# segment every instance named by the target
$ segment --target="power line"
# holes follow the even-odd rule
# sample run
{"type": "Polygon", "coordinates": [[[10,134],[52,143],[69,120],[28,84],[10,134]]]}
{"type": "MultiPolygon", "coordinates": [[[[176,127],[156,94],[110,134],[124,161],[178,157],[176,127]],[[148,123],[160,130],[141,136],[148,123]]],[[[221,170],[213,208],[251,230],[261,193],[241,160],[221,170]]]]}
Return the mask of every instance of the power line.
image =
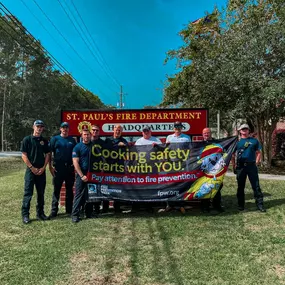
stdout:
{"type": "Polygon", "coordinates": [[[89,48],[92,47],[92,44],[86,35],[85,31],[82,29],[80,24],[77,20],[70,8],[68,6],[65,0],[62,1],[65,3],[66,7],[69,12],[69,15],[66,10],[62,4],[59,0],[57,0],[61,7],[73,26],[76,30],[78,34],[81,38],[90,52],[98,63],[107,76],[115,83],[116,87],[119,87],[116,81],[105,66],[104,63],[100,62],[103,60],[98,55],[94,53],[92,49],[89,48]],[[75,21],[80,30],[79,32],[74,22],[75,21]],[[73,17],[74,21],[71,19],[70,15],[73,17]],[[84,38],[84,36],[88,42],[87,44],[84,38]],[[81,34],[80,32],[81,30],[81,34]]]}
{"type": "Polygon", "coordinates": [[[50,36],[54,41],[63,51],[66,55],[71,61],[72,62],[73,60],[66,51],[62,47],[53,36],[49,31],[41,22],[33,12],[26,4],[23,0],[21,0],[22,3],[26,8],[33,16],[38,22],[42,27],[50,36]]]}
{"type": "MultiPolygon", "coordinates": [[[[73,60],[63,47],[61,46],[49,31],[42,23],[38,18],[26,4],[23,0],[21,0],[22,3],[26,8],[34,17],[44,29],[51,37],[54,41],[63,51],[70,60],[72,62],[73,60]]],[[[65,73],[66,73],[70,75],[72,77],[70,73],[64,67],[65,73]]],[[[103,92],[99,90],[100,93],[106,97],[107,97],[103,92]]],[[[45,51],[49,53],[49,56],[53,57],[47,50],[45,51]]],[[[87,89],[85,88],[80,84],[83,89],[87,89]]],[[[84,71],[81,67],[80,69],[83,71],[84,71]]]]}
{"type": "MultiPolygon", "coordinates": [[[[59,0],[57,0],[61,7],[71,23],[82,40],[90,52],[91,54],[99,64],[100,66],[100,63],[97,57],[94,53],[90,48],[89,45],[83,37],[78,29],[71,18],[70,18],[69,14],[68,14],[63,6],[59,0]]],[[[114,91],[108,84],[108,88],[113,92],[116,93],[115,89],[114,91]]],[[[81,30],[83,33],[84,35],[84,31],[81,28],[80,26],[79,26],[81,30]]],[[[78,25],[76,18],[75,20],[78,25]]],[[[101,66],[103,70],[105,69],[101,66]]],[[[103,82],[102,79],[101,82],[103,82]]]]}
{"type": "Polygon", "coordinates": [[[66,38],[56,26],[51,20],[48,16],[39,5],[35,0],[32,1],[35,3],[35,4],[40,10],[46,18],[52,25],[65,41],[76,54],[84,63],[93,73],[101,82],[102,83],[105,85],[105,84],[102,80],[96,73],[87,63],[75,49],[69,42],[66,38]]]}
{"type": "MultiPolygon", "coordinates": [[[[42,54],[36,49],[31,46],[31,44],[34,44],[41,49],[46,53],[47,53],[50,58],[52,63],[58,67],[62,71],[70,76],[77,84],[78,85],[85,90],[86,90],[81,83],[72,76],[63,66],[58,60],[43,47],[42,47],[29,31],[26,28],[19,24],[15,18],[5,6],[1,3],[0,4],[12,15],[8,15],[0,6],[0,10],[2,10],[5,16],[6,16],[19,28],[26,34],[30,35],[35,41],[32,41],[32,39],[28,38],[30,41],[30,43],[27,42],[26,38],[23,38],[24,42],[25,42],[26,46],[24,46],[12,35],[6,30],[2,27],[1,28],[8,34],[21,46],[26,48],[28,47],[33,49],[37,54],[41,56],[42,54]]],[[[16,34],[20,35],[16,29],[10,24],[8,20],[1,18],[10,28],[16,32],[16,34]]]]}
{"type": "MultiPolygon", "coordinates": [[[[10,36],[14,41],[18,43],[18,45],[23,47],[25,48],[30,47],[39,55],[41,56],[42,54],[36,49],[31,47],[31,45],[27,44],[27,40],[23,39],[27,45],[28,46],[22,46],[24,45],[20,44],[18,40],[2,26],[0,26],[0,28],[10,36]]],[[[63,71],[70,76],[75,83],[77,83],[77,86],[82,88],[82,89],[86,91],[87,89],[82,86],[72,75],[68,73],[68,71],[63,71]]],[[[12,26],[9,23],[7,19],[5,21],[1,16],[0,19],[5,22],[9,27],[19,35],[17,30],[12,26]]],[[[60,66],[65,70],[65,69],[58,61],[57,65],[51,58],[52,63],[59,67],[60,69],[60,66]]],[[[88,103],[90,102],[89,98],[83,93],[83,95],[88,103]]],[[[48,51],[44,48],[41,46],[39,47],[48,53],[48,51]]],[[[32,43],[36,43],[38,47],[38,43],[32,41],[32,43]]],[[[4,11],[5,17],[7,15],[4,11]]],[[[1,8],[0,8],[3,12],[4,10],[1,8]]],[[[53,59],[57,61],[55,58],[53,59]]],[[[10,17],[9,14],[8,17],[10,17]]],[[[35,37],[34,40],[36,40],[35,37]]],[[[13,22],[15,23],[14,20],[13,22]]],[[[0,4],[2,4],[1,2],[0,4]]]]}
{"type": "MultiPolygon", "coordinates": [[[[86,88],[67,71],[44,47],[42,47],[29,31],[19,23],[17,19],[9,12],[12,16],[8,15],[0,6],[0,8],[3,12],[5,16],[9,18],[18,28],[23,31],[25,35],[30,35],[34,40],[34,41],[30,38],[28,37],[29,41],[30,39],[31,45],[27,42],[26,37],[23,38],[24,42],[25,42],[26,46],[24,46],[10,33],[2,26],[1,27],[14,41],[18,43],[18,45],[23,47],[26,48],[30,48],[34,50],[38,55],[42,56],[42,54],[35,48],[33,48],[31,44],[35,44],[46,53],[50,56],[52,57],[52,59],[50,58],[51,62],[57,66],[61,69],[63,69],[63,73],[68,74],[76,84],[84,90],[86,91],[86,88]]],[[[2,21],[6,23],[17,35],[21,36],[15,28],[15,27],[11,26],[8,20],[4,18],[0,17],[2,21]]],[[[83,94],[88,103],[89,102],[89,98],[84,94],[83,94]]],[[[3,7],[9,11],[1,2],[0,3],[3,7]]]]}
{"type": "MultiPolygon", "coordinates": [[[[22,45],[24,44],[19,43],[19,41],[10,33],[2,26],[0,28],[14,40],[18,45],[23,47],[26,48],[28,47],[34,50],[38,55],[42,56],[42,55],[37,49],[33,48],[29,45],[26,40],[24,40],[27,45],[25,46],[22,45]]],[[[83,89],[86,90],[73,76],[67,72],[68,71],[63,70],[65,74],[68,74],[72,79],[75,83],[83,89]]],[[[17,30],[12,26],[11,26],[7,20],[6,21],[1,17],[0,17],[2,21],[3,21],[12,29],[18,34],[17,30]]],[[[59,63],[54,62],[51,58],[51,62],[61,69],[62,67],[63,69],[65,68],[60,66],[62,65],[58,62],[59,63]]],[[[1,7],[0,9],[2,10],[1,7]]],[[[35,43],[34,41],[33,43],[35,43]]],[[[54,60],[56,60],[55,58],[54,60]]]]}
{"type": "Polygon", "coordinates": [[[94,46],[97,50],[101,59],[105,64],[105,65],[109,71],[112,76],[113,80],[115,81],[118,86],[122,86],[121,85],[116,78],[113,73],[108,64],[104,58],[98,46],[92,36],[88,28],[80,14],[78,10],[73,2],[73,0],[71,0],[71,4],[72,4],[76,12],[84,26],[94,46]]]}

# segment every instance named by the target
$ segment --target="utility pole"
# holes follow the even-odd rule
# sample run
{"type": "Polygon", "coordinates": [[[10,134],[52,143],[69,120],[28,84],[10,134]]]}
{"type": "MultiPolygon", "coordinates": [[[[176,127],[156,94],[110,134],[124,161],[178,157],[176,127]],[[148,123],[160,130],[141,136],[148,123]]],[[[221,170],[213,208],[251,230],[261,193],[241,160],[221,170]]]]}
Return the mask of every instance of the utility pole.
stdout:
{"type": "Polygon", "coordinates": [[[220,139],[220,110],[218,110],[217,117],[217,138],[220,139]]]}
{"type": "Polygon", "coordinates": [[[123,109],[124,105],[123,99],[123,95],[125,95],[123,92],[123,87],[121,84],[120,89],[120,95],[119,93],[120,97],[119,102],[117,105],[119,109],[123,109]]]}

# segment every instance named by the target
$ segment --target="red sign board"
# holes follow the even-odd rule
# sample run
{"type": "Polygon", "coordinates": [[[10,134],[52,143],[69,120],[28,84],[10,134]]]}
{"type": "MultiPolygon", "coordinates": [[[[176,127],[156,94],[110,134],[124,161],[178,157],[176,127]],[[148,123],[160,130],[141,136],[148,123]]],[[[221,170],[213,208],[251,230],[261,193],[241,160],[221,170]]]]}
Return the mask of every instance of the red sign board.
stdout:
{"type": "Polygon", "coordinates": [[[83,126],[90,126],[93,124],[99,125],[101,129],[100,135],[105,136],[109,136],[113,134],[113,129],[114,125],[119,124],[123,126],[123,136],[141,136],[141,133],[144,126],[149,125],[154,136],[165,136],[173,133],[173,126],[175,121],[181,121],[184,127],[183,133],[190,135],[201,135],[203,128],[208,127],[208,109],[144,109],[142,110],[62,110],[62,122],[65,121],[69,123],[70,127],[69,135],[78,136],[83,126]]]}

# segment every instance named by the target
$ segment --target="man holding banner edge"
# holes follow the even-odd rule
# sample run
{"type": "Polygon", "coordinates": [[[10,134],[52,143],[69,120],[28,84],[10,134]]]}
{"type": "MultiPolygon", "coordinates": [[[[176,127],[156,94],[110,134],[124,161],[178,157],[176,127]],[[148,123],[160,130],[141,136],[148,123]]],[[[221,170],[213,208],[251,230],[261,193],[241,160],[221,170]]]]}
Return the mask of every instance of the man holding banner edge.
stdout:
{"type": "Polygon", "coordinates": [[[72,153],[73,164],[76,172],[75,191],[75,195],[73,203],[72,214],[72,222],[77,223],[80,221],[80,209],[82,205],[85,209],[86,218],[91,218],[92,212],[92,203],[85,203],[88,196],[87,187],[88,177],[87,179],[87,174],[90,162],[91,146],[92,148],[90,131],[87,126],[86,128],[82,129],[82,141],[75,146],[72,153]]]}

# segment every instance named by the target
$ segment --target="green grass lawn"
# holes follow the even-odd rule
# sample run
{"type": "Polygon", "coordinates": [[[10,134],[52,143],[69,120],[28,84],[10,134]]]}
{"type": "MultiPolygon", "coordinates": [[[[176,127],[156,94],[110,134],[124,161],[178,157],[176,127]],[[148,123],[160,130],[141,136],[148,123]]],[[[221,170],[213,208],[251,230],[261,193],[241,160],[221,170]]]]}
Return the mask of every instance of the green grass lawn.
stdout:
{"type": "MultiPolygon", "coordinates": [[[[13,285],[28,284],[44,285],[51,284],[65,285],[90,284],[100,285],[107,284],[150,284],[155,285],[186,284],[285,284],[285,181],[260,181],[265,196],[265,205],[268,210],[265,214],[256,211],[251,189],[247,184],[246,203],[247,211],[240,214],[236,209],[236,186],[235,179],[227,177],[222,192],[226,212],[222,214],[201,214],[198,208],[189,209],[184,216],[178,212],[159,214],[121,214],[116,216],[108,215],[96,219],[84,220],[77,224],[72,224],[71,219],[62,214],[55,220],[44,222],[34,221],[28,225],[22,225],[20,212],[23,189],[24,166],[18,159],[0,161],[0,226],[0,285],[9,284],[13,285]]],[[[50,211],[52,189],[50,175],[48,181],[46,192],[46,214],[50,211]]],[[[32,201],[31,218],[35,219],[35,195],[32,201]]]]}

